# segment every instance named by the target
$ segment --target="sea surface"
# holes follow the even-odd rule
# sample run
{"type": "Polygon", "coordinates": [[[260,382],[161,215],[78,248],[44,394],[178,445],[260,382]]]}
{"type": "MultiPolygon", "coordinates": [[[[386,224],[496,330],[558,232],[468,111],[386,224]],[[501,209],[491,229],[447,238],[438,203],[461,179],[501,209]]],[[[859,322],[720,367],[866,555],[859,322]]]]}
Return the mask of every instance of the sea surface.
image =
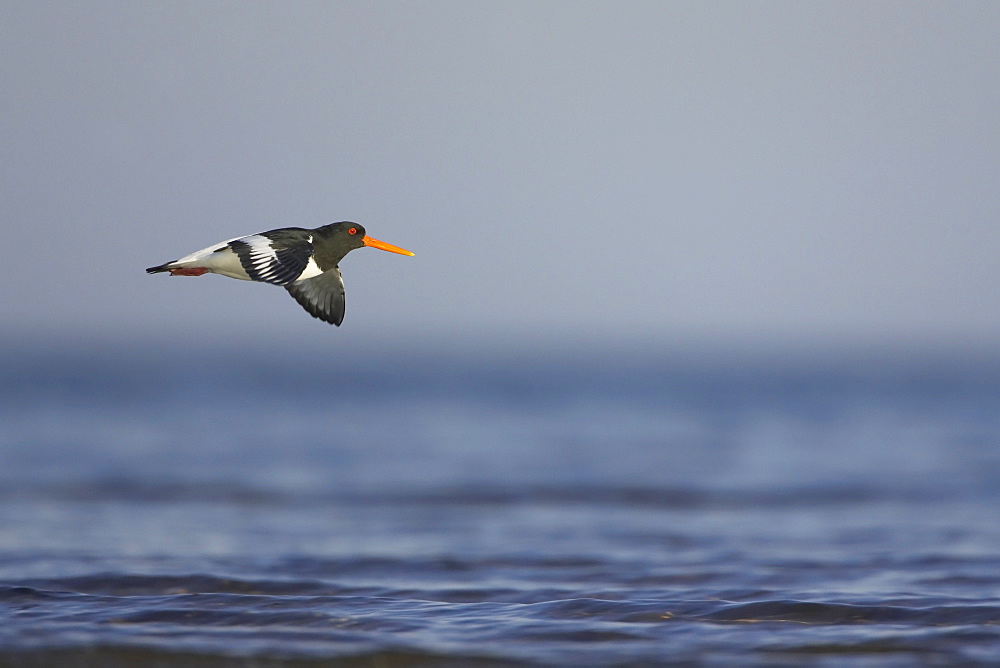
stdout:
{"type": "Polygon", "coordinates": [[[211,352],[161,345],[153,349],[25,346],[0,351],[0,666],[126,666],[639,666],[643,665],[898,666],[1000,665],[1000,359],[890,354],[764,357],[565,353],[375,355],[356,350],[319,354],[259,348],[211,352]]]}

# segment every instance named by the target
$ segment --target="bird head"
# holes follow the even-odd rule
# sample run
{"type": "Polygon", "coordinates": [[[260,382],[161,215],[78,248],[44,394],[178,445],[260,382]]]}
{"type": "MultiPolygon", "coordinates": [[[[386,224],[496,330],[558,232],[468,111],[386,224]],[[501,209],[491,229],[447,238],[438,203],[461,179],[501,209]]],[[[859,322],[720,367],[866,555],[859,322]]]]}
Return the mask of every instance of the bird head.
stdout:
{"type": "Polygon", "coordinates": [[[327,237],[337,245],[341,245],[350,250],[366,246],[404,255],[413,256],[412,252],[368,236],[364,227],[359,224],[348,221],[344,221],[325,226],[321,228],[327,237]]]}

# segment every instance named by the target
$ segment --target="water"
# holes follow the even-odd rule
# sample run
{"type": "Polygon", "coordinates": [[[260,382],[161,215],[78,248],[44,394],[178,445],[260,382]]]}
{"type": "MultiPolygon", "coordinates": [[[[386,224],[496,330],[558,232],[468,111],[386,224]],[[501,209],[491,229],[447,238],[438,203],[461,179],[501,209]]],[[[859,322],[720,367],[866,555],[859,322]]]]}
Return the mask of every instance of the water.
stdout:
{"type": "Polygon", "coordinates": [[[1000,663],[1000,367],[995,360],[859,359],[783,360],[563,355],[358,357],[241,352],[109,351],[83,347],[59,352],[9,349],[0,360],[0,665],[217,666],[573,665],[995,665],[1000,663]]]}

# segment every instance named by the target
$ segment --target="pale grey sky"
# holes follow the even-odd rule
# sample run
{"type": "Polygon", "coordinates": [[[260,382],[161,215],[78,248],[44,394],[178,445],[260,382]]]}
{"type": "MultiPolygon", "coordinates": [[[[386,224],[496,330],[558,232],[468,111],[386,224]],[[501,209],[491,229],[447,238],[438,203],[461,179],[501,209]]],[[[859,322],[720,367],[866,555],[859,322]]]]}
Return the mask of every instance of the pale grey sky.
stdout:
{"type": "Polygon", "coordinates": [[[8,332],[177,337],[209,342],[240,338],[354,342],[372,336],[399,340],[447,335],[522,341],[561,334],[591,340],[686,341],[706,337],[964,342],[1000,342],[1000,2],[376,2],[0,2],[0,177],[3,223],[1,300],[8,332]],[[144,275],[143,269],[231,237],[283,226],[312,227],[346,218],[364,224],[371,235],[415,251],[413,259],[364,249],[344,259],[348,314],[340,330],[314,321],[280,289],[212,276],[188,279],[144,275]]]}

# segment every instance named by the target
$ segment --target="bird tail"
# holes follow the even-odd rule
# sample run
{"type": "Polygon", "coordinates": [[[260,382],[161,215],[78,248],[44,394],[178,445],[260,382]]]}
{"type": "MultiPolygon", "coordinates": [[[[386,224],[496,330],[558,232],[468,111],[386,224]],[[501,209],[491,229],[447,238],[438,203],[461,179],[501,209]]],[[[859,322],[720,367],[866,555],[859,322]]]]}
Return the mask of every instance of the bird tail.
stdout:
{"type": "Polygon", "coordinates": [[[170,270],[170,266],[175,261],[171,261],[157,266],[147,268],[146,271],[149,274],[161,273],[166,272],[170,270]]]}

